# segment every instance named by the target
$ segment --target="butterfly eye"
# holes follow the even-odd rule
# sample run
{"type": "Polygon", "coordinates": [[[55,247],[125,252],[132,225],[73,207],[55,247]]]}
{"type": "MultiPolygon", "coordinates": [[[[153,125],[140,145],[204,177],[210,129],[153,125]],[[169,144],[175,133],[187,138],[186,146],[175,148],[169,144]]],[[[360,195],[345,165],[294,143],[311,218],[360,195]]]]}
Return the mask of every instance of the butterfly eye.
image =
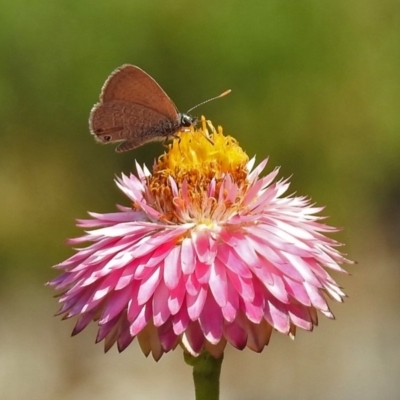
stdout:
{"type": "Polygon", "coordinates": [[[112,141],[111,140],[111,136],[105,135],[107,136],[103,136],[103,140],[106,142],[112,141]]]}

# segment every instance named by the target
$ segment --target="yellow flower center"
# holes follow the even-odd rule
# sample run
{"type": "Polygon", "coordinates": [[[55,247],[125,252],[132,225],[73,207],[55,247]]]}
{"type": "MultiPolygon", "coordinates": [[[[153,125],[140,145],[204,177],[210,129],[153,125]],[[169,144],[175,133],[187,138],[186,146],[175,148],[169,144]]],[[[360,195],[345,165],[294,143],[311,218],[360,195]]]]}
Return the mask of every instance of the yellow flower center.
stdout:
{"type": "Polygon", "coordinates": [[[214,128],[211,122],[202,117],[200,127],[196,129],[192,127],[190,131],[178,133],[176,139],[170,144],[167,152],[160,156],[153,169],[153,173],[148,179],[149,188],[157,208],[164,213],[164,217],[170,221],[176,221],[175,207],[181,205],[174,203],[169,178],[173,177],[180,191],[182,183],[186,182],[191,205],[196,205],[200,208],[209,210],[216,207],[219,196],[219,188],[223,177],[229,174],[236,185],[242,187],[246,184],[248,156],[241,148],[236,140],[230,136],[224,136],[222,127],[214,128]],[[213,199],[207,198],[206,194],[212,179],[215,179],[216,189],[213,199]]]}

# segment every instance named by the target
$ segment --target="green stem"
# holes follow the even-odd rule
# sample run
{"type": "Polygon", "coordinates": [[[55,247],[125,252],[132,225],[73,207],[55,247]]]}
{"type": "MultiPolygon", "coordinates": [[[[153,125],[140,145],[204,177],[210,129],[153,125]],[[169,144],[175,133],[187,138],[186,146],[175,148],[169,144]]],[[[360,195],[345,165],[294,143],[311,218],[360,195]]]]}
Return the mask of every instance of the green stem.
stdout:
{"type": "Polygon", "coordinates": [[[195,400],[219,400],[219,381],[223,356],[223,354],[218,360],[205,351],[204,351],[197,357],[195,357],[184,351],[184,357],[185,361],[188,365],[193,366],[193,376],[195,388],[195,400]]]}

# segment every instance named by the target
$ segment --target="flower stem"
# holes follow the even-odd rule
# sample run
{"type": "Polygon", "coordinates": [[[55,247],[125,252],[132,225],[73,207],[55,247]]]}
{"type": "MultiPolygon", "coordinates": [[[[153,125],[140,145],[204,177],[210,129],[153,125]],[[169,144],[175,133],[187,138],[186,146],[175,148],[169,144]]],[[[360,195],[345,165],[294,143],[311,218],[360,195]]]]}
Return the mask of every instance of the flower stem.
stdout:
{"type": "Polygon", "coordinates": [[[195,357],[184,351],[184,357],[185,361],[188,365],[193,366],[193,376],[195,388],[195,400],[219,400],[219,381],[223,356],[223,354],[218,360],[205,351],[204,351],[197,357],[195,357]]]}

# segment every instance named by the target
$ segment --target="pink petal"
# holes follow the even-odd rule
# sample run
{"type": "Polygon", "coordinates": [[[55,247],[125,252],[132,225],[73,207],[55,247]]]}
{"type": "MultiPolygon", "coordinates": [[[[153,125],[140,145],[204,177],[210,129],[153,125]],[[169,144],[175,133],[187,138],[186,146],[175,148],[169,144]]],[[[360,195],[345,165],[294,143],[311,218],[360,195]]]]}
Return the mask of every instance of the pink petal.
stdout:
{"type": "Polygon", "coordinates": [[[178,342],[178,338],[176,334],[174,332],[172,328],[172,324],[169,320],[167,323],[158,328],[158,332],[161,345],[164,351],[167,352],[174,349],[177,346],[178,342]]]}
{"type": "Polygon", "coordinates": [[[203,263],[197,259],[195,269],[195,275],[199,283],[204,284],[208,284],[210,279],[211,269],[210,270],[210,265],[203,263]]]}
{"type": "Polygon", "coordinates": [[[239,308],[239,296],[238,292],[234,289],[233,285],[227,285],[228,291],[227,302],[225,306],[221,308],[222,313],[225,320],[229,322],[233,322],[235,319],[237,315],[239,308]]]}
{"type": "Polygon", "coordinates": [[[100,322],[105,323],[111,320],[121,313],[122,310],[126,308],[130,298],[132,294],[132,289],[129,287],[125,288],[125,289],[114,292],[112,301],[106,303],[104,310],[102,314],[100,322]]]}
{"type": "Polygon", "coordinates": [[[289,278],[284,276],[283,278],[287,292],[297,301],[305,306],[311,306],[311,301],[303,283],[300,283],[293,280],[289,278]]]}
{"type": "Polygon", "coordinates": [[[132,286],[132,291],[131,298],[127,305],[127,319],[129,322],[133,322],[137,317],[141,310],[142,310],[143,306],[138,304],[138,294],[140,287],[141,286],[137,283],[133,285],[132,286]]]}
{"type": "Polygon", "coordinates": [[[185,288],[185,283],[182,277],[181,277],[180,281],[176,287],[174,289],[169,292],[169,296],[167,301],[168,305],[168,307],[172,315],[174,315],[178,313],[181,309],[184,302],[185,296],[186,295],[185,288]]]}
{"type": "Polygon", "coordinates": [[[130,326],[130,332],[131,336],[136,336],[139,332],[143,330],[150,320],[151,318],[151,307],[147,302],[146,306],[145,304],[136,318],[130,326]]]}
{"type": "Polygon", "coordinates": [[[182,337],[182,342],[187,351],[194,356],[196,356],[200,354],[204,346],[205,339],[202,331],[198,322],[192,322],[187,329],[182,337]]]}
{"type": "Polygon", "coordinates": [[[198,319],[203,309],[206,299],[207,295],[207,291],[205,287],[202,286],[196,296],[192,296],[188,294],[187,294],[186,298],[188,314],[191,320],[194,321],[198,319]]]}
{"type": "Polygon", "coordinates": [[[210,238],[208,230],[204,229],[194,231],[192,234],[192,238],[195,250],[199,261],[203,263],[208,264],[213,261],[213,252],[211,252],[210,243],[210,238]]]}
{"type": "Polygon", "coordinates": [[[188,327],[191,322],[189,316],[185,307],[182,307],[181,311],[178,314],[174,315],[172,319],[173,323],[173,327],[174,333],[178,336],[184,333],[188,327]]]}
{"type": "Polygon", "coordinates": [[[218,248],[218,252],[217,257],[222,263],[234,273],[246,278],[251,278],[251,273],[245,261],[234,251],[232,247],[224,243],[220,243],[218,248]]]}
{"type": "Polygon", "coordinates": [[[224,335],[227,339],[231,345],[240,350],[242,350],[246,347],[247,341],[247,334],[245,330],[238,324],[235,322],[230,324],[229,324],[224,327],[224,335]]]}
{"type": "Polygon", "coordinates": [[[263,290],[260,283],[255,282],[255,295],[254,299],[251,303],[249,302],[243,302],[244,304],[243,309],[248,320],[252,322],[257,324],[261,322],[264,316],[264,309],[265,303],[264,301],[263,290]]]}
{"type": "Polygon", "coordinates": [[[194,272],[195,266],[195,253],[191,238],[186,238],[182,240],[181,249],[181,254],[182,272],[186,275],[192,274],[194,272]]]}
{"type": "Polygon", "coordinates": [[[254,289],[252,279],[244,278],[241,277],[237,275],[234,275],[228,268],[227,271],[227,275],[231,283],[239,294],[243,299],[244,301],[248,302],[252,302],[254,298],[254,289]]]}
{"type": "Polygon", "coordinates": [[[152,273],[147,279],[143,280],[140,286],[138,294],[138,304],[142,305],[146,303],[151,297],[156,289],[161,279],[161,273],[160,269],[156,268],[152,269],[152,273]]]}
{"type": "Polygon", "coordinates": [[[306,282],[305,281],[304,286],[309,296],[313,306],[315,307],[321,311],[328,311],[329,309],[327,304],[324,298],[318,289],[311,285],[306,282]]]}
{"type": "Polygon", "coordinates": [[[309,314],[307,308],[304,307],[300,305],[294,304],[292,304],[289,309],[289,316],[291,321],[297,326],[305,330],[311,331],[313,329],[313,325],[309,314]]]}
{"type": "Polygon", "coordinates": [[[281,333],[288,334],[290,330],[290,323],[288,313],[284,306],[279,302],[271,297],[271,298],[266,301],[264,309],[264,315],[267,321],[270,325],[281,333]]]}
{"type": "Polygon", "coordinates": [[[126,349],[129,345],[134,339],[134,336],[131,336],[129,330],[129,325],[128,323],[125,319],[123,324],[121,324],[120,334],[117,341],[118,351],[121,352],[126,349]]]}
{"type": "Polygon", "coordinates": [[[212,296],[209,294],[206,299],[206,301],[202,311],[199,317],[199,322],[203,333],[206,338],[209,342],[213,344],[217,344],[221,339],[223,331],[223,321],[222,314],[219,307],[216,303],[212,296]]]}
{"type": "Polygon", "coordinates": [[[178,284],[180,279],[181,271],[180,251],[180,247],[175,246],[167,255],[164,261],[164,280],[166,285],[169,290],[173,290],[178,284]]]}
{"type": "Polygon", "coordinates": [[[169,291],[167,286],[162,280],[158,286],[154,293],[152,302],[153,306],[153,320],[154,326],[159,327],[166,323],[171,314],[168,307],[168,303],[169,291]]]}
{"type": "Polygon", "coordinates": [[[198,292],[200,291],[201,285],[198,281],[195,275],[190,275],[185,277],[185,287],[188,295],[189,294],[191,296],[197,296],[198,292]]]}
{"type": "Polygon", "coordinates": [[[220,307],[224,307],[227,303],[228,291],[228,285],[225,267],[219,260],[215,260],[215,262],[210,267],[211,272],[210,277],[209,285],[210,285],[211,292],[216,302],[220,307]]]}

